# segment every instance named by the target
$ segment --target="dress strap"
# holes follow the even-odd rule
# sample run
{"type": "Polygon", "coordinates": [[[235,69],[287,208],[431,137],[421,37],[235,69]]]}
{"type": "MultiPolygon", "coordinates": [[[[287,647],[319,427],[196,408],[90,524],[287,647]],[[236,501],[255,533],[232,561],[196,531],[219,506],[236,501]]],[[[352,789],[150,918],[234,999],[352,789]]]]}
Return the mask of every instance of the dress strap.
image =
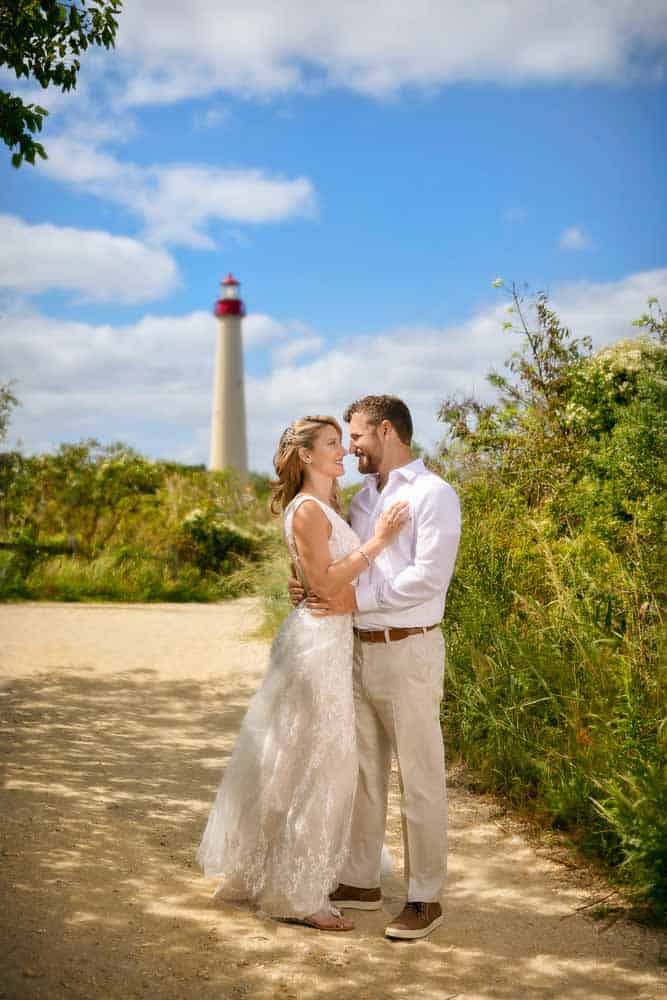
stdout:
{"type": "Polygon", "coordinates": [[[290,507],[292,508],[292,512],[295,512],[302,503],[307,500],[311,500],[317,503],[327,516],[333,512],[333,509],[328,504],[312,494],[303,493],[297,495],[291,502],[290,507]]]}

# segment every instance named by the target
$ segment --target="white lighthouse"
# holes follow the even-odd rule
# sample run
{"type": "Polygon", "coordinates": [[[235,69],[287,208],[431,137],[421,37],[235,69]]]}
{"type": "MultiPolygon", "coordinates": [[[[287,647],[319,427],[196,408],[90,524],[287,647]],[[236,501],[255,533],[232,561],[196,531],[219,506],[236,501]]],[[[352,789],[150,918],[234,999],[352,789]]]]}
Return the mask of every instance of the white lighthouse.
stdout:
{"type": "Polygon", "coordinates": [[[222,282],[222,296],[215,304],[214,313],[219,320],[213,391],[210,456],[209,466],[213,471],[232,466],[244,481],[247,477],[247,454],[241,321],[246,312],[239,294],[240,283],[230,274],[222,282]]]}

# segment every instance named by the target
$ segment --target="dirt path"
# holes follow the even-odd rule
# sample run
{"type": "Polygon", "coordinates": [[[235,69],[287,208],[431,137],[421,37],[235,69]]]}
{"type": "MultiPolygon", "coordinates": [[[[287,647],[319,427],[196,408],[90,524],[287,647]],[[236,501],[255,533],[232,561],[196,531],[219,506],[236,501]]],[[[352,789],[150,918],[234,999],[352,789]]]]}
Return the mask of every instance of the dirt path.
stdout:
{"type": "MultiPolygon", "coordinates": [[[[556,861],[545,847],[535,849],[499,815],[492,802],[472,796],[454,781],[450,797],[450,873],[444,926],[424,942],[390,942],[382,937],[383,924],[402,904],[402,883],[397,871],[385,881],[386,911],[358,915],[356,931],[336,936],[256,918],[242,908],[211,903],[212,882],[202,879],[193,857],[222,767],[266,661],[268,646],[249,637],[261,614],[257,602],[246,600],[220,605],[0,605],[0,749],[5,771],[0,812],[2,817],[0,907],[0,998],[155,998],[159,1000],[230,1000],[234,998],[427,998],[469,1000],[476,998],[642,998],[667,998],[665,936],[620,921],[610,926],[577,909],[610,890],[556,861]]],[[[393,793],[389,843],[400,857],[398,809],[393,793]]]]}

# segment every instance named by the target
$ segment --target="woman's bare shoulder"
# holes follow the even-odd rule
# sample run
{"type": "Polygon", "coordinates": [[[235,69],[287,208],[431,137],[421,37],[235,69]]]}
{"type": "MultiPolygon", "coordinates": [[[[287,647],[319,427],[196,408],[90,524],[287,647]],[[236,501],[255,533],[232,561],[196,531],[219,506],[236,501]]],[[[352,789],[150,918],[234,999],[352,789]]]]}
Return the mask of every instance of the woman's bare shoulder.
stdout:
{"type": "Polygon", "coordinates": [[[331,532],[331,523],[319,501],[314,497],[304,494],[293,514],[293,526],[295,531],[301,534],[320,531],[325,528],[328,536],[331,532]]]}

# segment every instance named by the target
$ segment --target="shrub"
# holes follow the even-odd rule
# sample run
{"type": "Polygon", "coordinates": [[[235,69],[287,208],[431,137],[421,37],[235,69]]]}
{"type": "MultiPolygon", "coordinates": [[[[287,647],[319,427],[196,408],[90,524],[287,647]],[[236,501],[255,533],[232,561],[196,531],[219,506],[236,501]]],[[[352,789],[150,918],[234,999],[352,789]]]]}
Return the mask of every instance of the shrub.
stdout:
{"type": "Polygon", "coordinates": [[[246,568],[257,564],[275,549],[273,528],[269,526],[264,477],[256,477],[261,493],[245,487],[231,470],[208,472],[204,468],[149,461],[122,444],[105,446],[91,440],[61,446],[55,454],[26,457],[16,452],[0,453],[0,543],[0,599],[36,598],[74,600],[213,600],[252,590],[252,575],[246,568]]]}
{"type": "Polygon", "coordinates": [[[176,542],[176,550],[180,558],[195,565],[199,570],[227,573],[238,567],[241,560],[257,560],[261,554],[261,546],[259,538],[239,529],[229,522],[214,519],[198,509],[194,509],[182,521],[176,542]]]}
{"type": "Polygon", "coordinates": [[[560,323],[543,296],[538,298],[532,320],[523,300],[513,288],[511,309],[526,340],[510,364],[511,376],[492,376],[500,397],[494,405],[453,398],[445,401],[440,412],[450,432],[437,465],[460,492],[464,517],[461,549],[447,604],[448,678],[442,712],[448,739],[476,770],[482,785],[498,790],[545,822],[568,832],[583,849],[602,857],[632,884],[636,899],[658,916],[665,915],[665,797],[667,676],[662,627],[667,425],[665,318],[655,310],[642,319],[643,334],[594,354],[588,342],[575,340],[560,323]]]}

